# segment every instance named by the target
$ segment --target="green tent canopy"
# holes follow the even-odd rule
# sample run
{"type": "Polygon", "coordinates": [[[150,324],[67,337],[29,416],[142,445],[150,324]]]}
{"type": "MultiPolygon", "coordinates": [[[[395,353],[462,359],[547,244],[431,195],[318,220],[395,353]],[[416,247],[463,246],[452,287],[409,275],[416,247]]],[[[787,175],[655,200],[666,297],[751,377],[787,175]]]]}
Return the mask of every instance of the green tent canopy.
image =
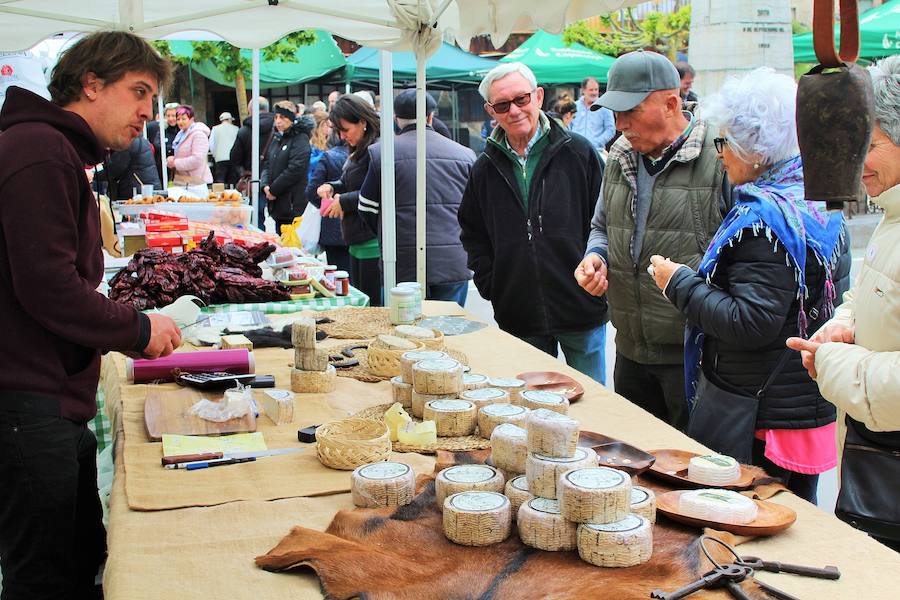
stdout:
{"type": "MultiPolygon", "coordinates": [[[[316,40],[313,44],[299,47],[295,54],[296,60],[292,62],[260,61],[260,89],[288,86],[319,78],[346,65],[346,59],[330,34],[324,31],[316,30],[316,40]]],[[[192,62],[191,67],[198,73],[222,85],[234,87],[234,81],[226,78],[209,60],[200,62],[192,62]]],[[[190,57],[194,54],[190,41],[169,41],[169,47],[176,56],[190,57]]],[[[251,59],[251,50],[245,49],[240,51],[245,58],[251,59]]]]}
{"type": "MultiPolygon", "coordinates": [[[[451,44],[444,42],[439,50],[426,61],[426,78],[430,82],[478,84],[488,71],[496,65],[496,61],[471,54],[451,44]]],[[[365,81],[378,82],[381,62],[379,49],[361,48],[347,58],[347,65],[342,76],[334,74],[339,80],[356,82],[365,81]]],[[[416,60],[413,52],[398,52],[393,54],[394,83],[415,82],[416,72],[416,60]]]]}
{"type": "Polygon", "coordinates": [[[550,34],[542,30],[538,30],[523,44],[503,58],[501,62],[521,62],[527,65],[534,73],[539,83],[546,84],[580,83],[585,77],[592,76],[602,83],[607,81],[608,72],[615,59],[599,53],[577,43],[567,46],[562,42],[562,36],[550,34]]]}
{"type": "MultiPolygon", "coordinates": [[[[872,60],[895,54],[900,54],[900,0],[891,0],[860,15],[860,59],[872,60]]],[[[812,32],[795,35],[793,39],[794,63],[817,63],[813,45],[813,37],[812,32]]],[[[839,25],[835,25],[836,45],[839,39],[839,25]]]]}

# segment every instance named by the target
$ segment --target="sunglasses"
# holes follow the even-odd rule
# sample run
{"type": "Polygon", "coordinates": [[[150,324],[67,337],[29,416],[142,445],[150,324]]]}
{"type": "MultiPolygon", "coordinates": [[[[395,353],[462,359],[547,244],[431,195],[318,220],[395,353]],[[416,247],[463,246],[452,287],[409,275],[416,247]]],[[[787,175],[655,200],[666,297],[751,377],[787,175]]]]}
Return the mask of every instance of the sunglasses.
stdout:
{"type": "Polygon", "coordinates": [[[716,137],[713,141],[715,149],[719,153],[723,153],[725,147],[728,142],[727,138],[721,137],[716,137]]]}
{"type": "Polygon", "coordinates": [[[530,104],[533,91],[515,97],[511,100],[498,102],[493,104],[489,103],[488,104],[495,113],[502,114],[507,113],[510,109],[513,103],[518,107],[522,108],[530,104]]]}

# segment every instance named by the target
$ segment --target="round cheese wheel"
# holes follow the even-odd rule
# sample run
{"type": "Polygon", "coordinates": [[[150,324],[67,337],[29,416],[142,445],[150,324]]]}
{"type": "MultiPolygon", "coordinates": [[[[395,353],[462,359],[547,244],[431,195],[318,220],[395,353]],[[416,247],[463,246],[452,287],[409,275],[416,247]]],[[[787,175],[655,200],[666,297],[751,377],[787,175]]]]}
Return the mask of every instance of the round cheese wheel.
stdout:
{"type": "Polygon", "coordinates": [[[590,467],[566,472],[558,481],[558,494],[561,512],[566,519],[578,523],[609,523],[619,521],[631,512],[631,477],[624,472],[606,467],[590,467]]]}
{"type": "Polygon", "coordinates": [[[558,501],[544,498],[534,498],[523,503],[520,507],[516,518],[519,535],[522,542],[529,546],[548,551],[562,551],[575,550],[577,543],[577,524],[567,521],[560,512],[558,501]]]}
{"type": "Polygon", "coordinates": [[[479,435],[485,439],[490,439],[493,429],[499,425],[505,423],[509,423],[525,427],[527,416],[529,412],[527,408],[506,403],[490,404],[480,409],[477,417],[478,423],[479,435]]]}
{"type": "Polygon", "coordinates": [[[423,419],[435,421],[438,437],[450,437],[465,436],[474,434],[477,424],[477,411],[474,404],[465,400],[451,399],[433,400],[425,404],[423,412],[423,419]]]}
{"type": "Polygon", "coordinates": [[[423,394],[458,394],[462,388],[462,382],[463,366],[457,361],[450,359],[421,360],[412,366],[413,380],[413,386],[416,391],[423,394]]]}
{"type": "Polygon", "coordinates": [[[509,393],[510,399],[510,403],[518,405],[521,404],[520,397],[520,392],[527,389],[527,382],[516,378],[490,378],[490,386],[503,389],[509,393]]]}
{"type": "Polygon", "coordinates": [[[428,328],[410,325],[398,325],[394,327],[394,332],[397,336],[408,339],[412,339],[417,341],[435,339],[435,334],[433,330],[428,328]]]}
{"type": "Polygon", "coordinates": [[[495,427],[491,435],[491,458],[493,465],[505,472],[520,474],[525,472],[525,465],[528,454],[526,438],[527,434],[525,429],[509,423],[505,423],[495,427]]]}
{"type": "Polygon", "coordinates": [[[464,373],[463,378],[463,390],[469,390],[489,387],[489,378],[485,375],[473,373],[464,373]]]}
{"type": "Polygon", "coordinates": [[[577,421],[561,413],[544,408],[539,408],[529,413],[526,426],[528,433],[527,440],[529,452],[556,457],[569,457],[574,454],[579,437],[579,425],[577,421]]]}
{"type": "Polygon", "coordinates": [[[392,398],[394,402],[398,402],[405,408],[411,408],[412,404],[412,385],[404,382],[401,376],[396,376],[390,379],[392,390],[392,398]]]}
{"type": "Polygon", "coordinates": [[[351,475],[351,497],[355,506],[369,508],[402,506],[411,502],[415,495],[415,475],[412,469],[406,464],[394,462],[382,462],[363,465],[355,469],[351,475]]]}
{"type": "Polygon", "coordinates": [[[540,390],[525,390],[520,392],[521,404],[533,410],[540,409],[548,409],[563,414],[568,414],[569,402],[564,395],[540,390]]]}
{"type": "Polygon", "coordinates": [[[529,492],[527,480],[524,475],[519,475],[508,480],[505,487],[504,493],[509,499],[512,506],[512,516],[514,521],[517,517],[518,509],[525,502],[535,497],[529,492]]]}
{"type": "Polygon", "coordinates": [[[651,523],[655,523],[656,519],[656,497],[653,491],[646,487],[633,485],[631,493],[631,512],[645,518],[651,523]]]}
{"type": "Polygon", "coordinates": [[[484,546],[501,542],[508,537],[511,527],[511,506],[509,500],[503,494],[485,491],[467,491],[453,494],[446,498],[442,505],[443,511],[443,530],[446,537],[457,544],[469,546],[484,546]]]}
{"type": "Polygon", "coordinates": [[[509,396],[507,392],[498,388],[485,387],[481,388],[461,391],[460,398],[471,402],[479,409],[491,404],[508,403],[509,396]]]}
{"type": "Polygon", "coordinates": [[[435,493],[438,506],[442,507],[447,496],[464,491],[484,491],[503,492],[505,481],[504,477],[496,468],[486,465],[473,465],[469,464],[449,467],[439,472],[435,479],[435,493]]]}
{"type": "Polygon", "coordinates": [[[738,480],[740,476],[740,465],[734,458],[719,454],[713,454],[694,457],[690,459],[688,469],[688,478],[703,485],[716,486],[726,485],[738,480]]]}
{"type": "Polygon", "coordinates": [[[736,524],[748,524],[757,518],[758,507],[753,500],[732,490],[718,489],[698,489],[684,492],[679,498],[679,510],[686,515],[699,519],[736,524]]]}
{"type": "Polygon", "coordinates": [[[417,345],[415,342],[394,335],[384,334],[379,334],[372,343],[381,348],[404,351],[412,350],[416,349],[417,345]]]}
{"type": "Polygon", "coordinates": [[[602,524],[586,523],[577,526],[577,545],[579,556],[585,561],[591,564],[604,567],[630,567],[646,562],[651,558],[653,548],[651,523],[641,516],[630,514],[623,519],[614,523],[602,524]]]}
{"type": "Polygon", "coordinates": [[[529,485],[529,491],[536,496],[551,499],[556,499],[558,494],[557,483],[560,477],[567,472],[576,469],[598,466],[598,459],[595,451],[590,448],[576,448],[574,455],[566,458],[552,457],[530,453],[526,461],[526,475],[529,485]]]}
{"type": "Polygon", "coordinates": [[[403,353],[400,358],[401,374],[402,381],[411,385],[413,382],[413,365],[419,361],[428,360],[432,360],[449,359],[449,355],[443,352],[432,350],[414,350],[403,353]]]}
{"type": "Polygon", "coordinates": [[[448,400],[458,398],[455,394],[446,395],[438,394],[420,394],[413,389],[411,393],[411,412],[414,417],[419,418],[423,418],[425,404],[431,401],[438,400],[448,400]]]}

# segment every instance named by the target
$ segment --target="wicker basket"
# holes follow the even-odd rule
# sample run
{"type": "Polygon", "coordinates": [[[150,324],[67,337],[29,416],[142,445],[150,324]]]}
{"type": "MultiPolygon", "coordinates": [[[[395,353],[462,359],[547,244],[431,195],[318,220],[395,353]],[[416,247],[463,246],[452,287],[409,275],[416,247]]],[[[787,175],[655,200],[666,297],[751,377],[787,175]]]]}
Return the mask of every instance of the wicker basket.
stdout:
{"type": "Polygon", "coordinates": [[[380,376],[388,378],[401,375],[401,363],[400,358],[403,353],[413,350],[420,350],[424,349],[423,344],[418,343],[416,348],[412,349],[393,349],[384,347],[378,343],[377,339],[368,346],[367,353],[368,368],[371,373],[380,376]]]}
{"type": "Polygon", "coordinates": [[[444,333],[437,329],[432,329],[435,335],[435,337],[431,339],[424,339],[420,340],[428,350],[445,351],[444,340],[444,333]]]}
{"type": "Polygon", "coordinates": [[[384,422],[372,419],[356,418],[349,418],[324,424],[316,430],[316,445],[317,455],[321,463],[330,468],[345,470],[352,470],[364,464],[384,461],[389,458],[391,451],[391,443],[387,427],[384,422]]]}

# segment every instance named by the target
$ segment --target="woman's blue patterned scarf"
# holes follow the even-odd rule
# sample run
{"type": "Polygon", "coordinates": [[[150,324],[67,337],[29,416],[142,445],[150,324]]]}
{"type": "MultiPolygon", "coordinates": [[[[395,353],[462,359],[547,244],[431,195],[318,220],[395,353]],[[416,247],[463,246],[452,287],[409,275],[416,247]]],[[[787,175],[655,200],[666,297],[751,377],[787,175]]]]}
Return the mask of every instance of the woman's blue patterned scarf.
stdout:
{"type": "MultiPolygon", "coordinates": [[[[815,205],[805,200],[801,156],[796,156],[775,164],[754,181],[734,187],[736,204],[726,216],[701,261],[698,271],[711,284],[722,250],[740,242],[744,235],[765,236],[772,243],[774,252],[780,244],[787,253],[787,264],[793,267],[798,285],[797,297],[800,304],[798,319],[798,335],[806,338],[808,323],[806,301],[809,297],[805,276],[806,260],[808,247],[826,271],[821,307],[818,311],[824,319],[833,315],[835,294],[832,273],[840,254],[841,242],[846,232],[842,213],[821,214],[815,205]]],[[[688,323],[685,342],[685,380],[688,403],[693,404],[703,344],[703,330],[688,323]]]]}

